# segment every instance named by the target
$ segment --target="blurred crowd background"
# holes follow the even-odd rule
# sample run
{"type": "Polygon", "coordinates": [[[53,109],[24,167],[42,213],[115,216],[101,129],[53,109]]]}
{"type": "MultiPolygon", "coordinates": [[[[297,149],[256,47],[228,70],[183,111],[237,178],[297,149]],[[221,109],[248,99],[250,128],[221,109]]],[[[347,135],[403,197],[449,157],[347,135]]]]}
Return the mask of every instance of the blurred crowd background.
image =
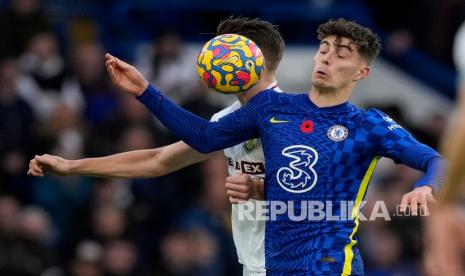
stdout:
{"type": "MultiPolygon", "coordinates": [[[[222,1],[156,0],[79,1],[49,0],[0,0],[0,275],[85,276],[116,275],[241,275],[231,234],[230,207],[224,189],[224,180],[227,174],[224,157],[220,154],[208,161],[156,179],[103,179],[88,177],[64,177],[48,174],[43,179],[26,176],[28,160],[36,154],[52,153],[70,159],[101,156],[129,150],[158,147],[178,140],[157,122],[136,100],[115,90],[106,74],[103,56],[107,51],[136,65],[149,80],[187,109],[208,119],[233,99],[226,97],[213,97],[201,84],[195,74],[192,56],[186,57],[186,45],[197,45],[213,37],[218,22],[232,14],[263,18],[279,25],[287,45],[316,46],[316,26],[330,18],[343,17],[355,20],[376,30],[383,39],[384,48],[381,59],[396,67],[399,71],[432,88],[447,101],[454,102],[455,76],[451,50],[454,34],[465,17],[465,2],[458,0],[365,1],[361,0],[222,1]]],[[[367,275],[421,275],[421,255],[422,251],[421,218],[393,217],[392,221],[362,222],[359,238],[367,275]]],[[[367,209],[376,200],[384,200],[392,214],[404,193],[408,192],[420,175],[415,171],[384,160],[379,166],[367,198],[367,209]]],[[[397,103],[375,103],[421,140],[435,148],[449,118],[443,114],[435,113],[415,124],[408,120],[399,98],[397,103]]],[[[311,63],[311,56],[304,61],[311,63]]]]}

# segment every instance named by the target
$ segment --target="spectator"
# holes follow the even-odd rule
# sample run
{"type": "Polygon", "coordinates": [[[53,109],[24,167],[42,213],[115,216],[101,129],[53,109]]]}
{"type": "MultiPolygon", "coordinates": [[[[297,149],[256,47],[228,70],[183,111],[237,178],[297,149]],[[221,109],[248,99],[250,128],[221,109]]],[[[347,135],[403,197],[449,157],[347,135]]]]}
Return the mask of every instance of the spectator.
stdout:
{"type": "Polygon", "coordinates": [[[27,49],[21,56],[20,63],[25,73],[19,84],[19,88],[22,96],[28,101],[35,110],[40,119],[47,121],[59,105],[64,105],[73,112],[78,114],[82,112],[85,104],[84,99],[80,91],[72,80],[68,77],[64,59],[60,56],[58,43],[54,34],[50,32],[37,33],[31,40],[27,49]]]}
{"type": "Polygon", "coordinates": [[[76,249],[76,253],[74,258],[71,262],[69,270],[69,276],[103,276],[102,261],[103,250],[101,246],[96,242],[88,240],[90,241],[83,241],[77,245],[76,249]]]}
{"type": "MultiPolygon", "coordinates": [[[[41,209],[37,207],[26,207],[18,212],[18,216],[15,220],[15,234],[3,239],[0,245],[1,256],[2,260],[0,268],[1,275],[16,275],[27,276],[40,275],[48,271],[56,271],[58,274],[60,270],[56,266],[56,259],[50,247],[50,243],[53,236],[53,229],[48,215],[41,209]]],[[[7,205],[4,202],[3,206],[7,205]]]]}
{"type": "Polygon", "coordinates": [[[26,48],[30,40],[34,35],[51,29],[50,23],[45,15],[41,12],[40,7],[41,4],[40,0],[11,0],[9,8],[0,15],[0,37],[2,38],[2,42],[0,45],[0,58],[11,57],[18,57],[26,48]]]}
{"type": "Polygon", "coordinates": [[[19,69],[15,60],[11,59],[0,61],[0,114],[1,118],[0,123],[0,176],[2,183],[0,190],[4,192],[10,192],[24,199],[28,197],[28,193],[26,187],[20,183],[25,183],[23,171],[25,162],[33,151],[35,118],[31,108],[23,99],[19,97],[16,83],[19,77],[19,69]]]}
{"type": "Polygon", "coordinates": [[[130,242],[122,240],[117,240],[109,243],[104,247],[104,252],[103,265],[105,272],[104,276],[131,276],[144,275],[141,274],[143,270],[141,266],[137,266],[137,260],[138,256],[136,247],[130,242]]]}
{"type": "Polygon", "coordinates": [[[117,99],[112,86],[109,81],[106,71],[103,56],[104,53],[100,44],[96,42],[90,42],[84,42],[76,46],[76,47],[73,51],[73,68],[76,79],[75,79],[77,87],[84,96],[86,104],[85,116],[90,125],[96,125],[115,113],[117,108],[117,99]]]}
{"type": "Polygon", "coordinates": [[[184,50],[184,43],[180,35],[175,32],[167,32],[158,36],[153,43],[151,48],[141,52],[136,62],[137,66],[150,82],[154,84],[160,89],[164,91],[171,99],[179,103],[183,103],[189,96],[191,91],[192,83],[196,83],[198,79],[192,65],[196,61],[188,56],[184,50]]]}

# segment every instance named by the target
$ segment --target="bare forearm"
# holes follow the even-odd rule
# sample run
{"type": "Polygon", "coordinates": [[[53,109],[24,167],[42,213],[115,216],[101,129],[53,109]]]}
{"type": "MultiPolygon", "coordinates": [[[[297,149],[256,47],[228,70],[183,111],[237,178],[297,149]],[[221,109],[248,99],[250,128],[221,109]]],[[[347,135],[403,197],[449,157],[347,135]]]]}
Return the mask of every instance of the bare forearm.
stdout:
{"type": "Polygon", "coordinates": [[[84,175],[100,177],[132,178],[155,177],[169,173],[169,169],[158,162],[157,161],[157,157],[160,153],[161,149],[150,149],[148,150],[140,150],[121,153],[104,157],[90,158],[69,161],[69,174],[74,175],[84,175]]]}
{"type": "Polygon", "coordinates": [[[152,149],[131,151],[104,157],[94,158],[89,158],[71,161],[69,165],[69,174],[75,174],[102,177],[134,178],[157,177],[173,172],[190,165],[206,160],[210,155],[201,154],[182,142],[178,142],[164,147],[152,149]]]}

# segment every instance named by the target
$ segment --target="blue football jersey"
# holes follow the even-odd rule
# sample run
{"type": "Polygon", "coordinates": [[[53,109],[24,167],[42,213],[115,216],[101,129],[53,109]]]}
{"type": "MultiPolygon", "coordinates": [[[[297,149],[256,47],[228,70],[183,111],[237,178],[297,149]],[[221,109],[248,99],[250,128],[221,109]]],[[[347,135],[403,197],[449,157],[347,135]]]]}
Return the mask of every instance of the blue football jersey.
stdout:
{"type": "Polygon", "coordinates": [[[436,151],[420,143],[387,115],[375,109],[365,111],[349,103],[344,103],[336,106],[321,108],[312,103],[308,94],[297,94],[277,93],[271,90],[266,90],[253,97],[245,106],[215,122],[202,121],[185,112],[179,115],[158,93],[152,102],[148,93],[140,98],[162,121],[185,141],[198,150],[207,152],[231,146],[251,138],[261,137],[266,162],[265,197],[269,203],[282,202],[287,203],[287,212],[267,219],[265,230],[265,261],[268,275],[363,275],[363,265],[357,247],[356,233],[359,225],[358,209],[364,197],[378,159],[383,156],[423,171],[429,160],[440,156],[436,151]],[[331,203],[332,213],[336,216],[343,213],[341,202],[353,202],[353,211],[344,219],[306,219],[294,219],[308,209],[309,204],[314,202],[331,203]],[[172,116],[177,118],[174,123],[172,116]]]}

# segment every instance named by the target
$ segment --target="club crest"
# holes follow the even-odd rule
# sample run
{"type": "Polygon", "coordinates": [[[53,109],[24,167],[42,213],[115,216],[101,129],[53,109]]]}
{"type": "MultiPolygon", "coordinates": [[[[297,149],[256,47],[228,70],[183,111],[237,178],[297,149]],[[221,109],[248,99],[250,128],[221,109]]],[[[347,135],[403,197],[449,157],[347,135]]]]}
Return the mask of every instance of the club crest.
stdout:
{"type": "Polygon", "coordinates": [[[257,143],[256,139],[249,139],[251,140],[247,140],[244,144],[244,149],[248,152],[252,151],[255,147],[256,149],[257,143]]]}
{"type": "Polygon", "coordinates": [[[345,126],[339,125],[336,125],[332,126],[328,129],[327,134],[328,138],[332,140],[333,141],[338,142],[342,141],[346,139],[348,135],[348,130],[345,126]]]}

